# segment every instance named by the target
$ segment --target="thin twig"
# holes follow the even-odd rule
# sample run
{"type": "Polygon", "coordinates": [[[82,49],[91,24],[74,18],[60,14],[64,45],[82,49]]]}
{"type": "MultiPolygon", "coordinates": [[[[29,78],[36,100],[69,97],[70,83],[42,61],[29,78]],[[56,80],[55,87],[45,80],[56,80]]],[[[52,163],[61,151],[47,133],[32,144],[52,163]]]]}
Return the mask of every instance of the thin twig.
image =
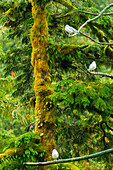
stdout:
{"type": "Polygon", "coordinates": [[[113,130],[113,128],[109,127],[107,123],[108,122],[104,122],[107,128],[111,130],[112,132],[113,130]]]}
{"type": "Polygon", "coordinates": [[[65,159],[56,160],[52,161],[42,162],[24,162],[24,165],[29,166],[43,166],[53,164],[64,163],[68,162],[77,161],[88,159],[93,158],[104,155],[105,154],[107,154],[113,152],[113,148],[110,148],[112,149],[108,149],[100,152],[94,153],[96,154],[87,155],[80,157],[71,158],[65,159]]]}

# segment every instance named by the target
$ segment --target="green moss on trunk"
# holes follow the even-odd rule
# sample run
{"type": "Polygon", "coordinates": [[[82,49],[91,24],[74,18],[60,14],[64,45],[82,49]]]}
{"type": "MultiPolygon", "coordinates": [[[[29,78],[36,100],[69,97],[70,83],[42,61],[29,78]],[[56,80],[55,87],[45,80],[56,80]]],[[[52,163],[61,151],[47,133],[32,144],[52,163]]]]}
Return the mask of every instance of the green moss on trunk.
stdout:
{"type": "Polygon", "coordinates": [[[53,103],[49,98],[49,97],[53,92],[54,91],[50,88],[51,82],[51,75],[50,70],[48,64],[48,60],[46,48],[47,44],[48,32],[47,13],[45,6],[47,5],[42,2],[40,3],[36,1],[38,0],[32,0],[32,13],[34,20],[34,24],[31,31],[32,51],[32,57],[31,62],[34,68],[35,72],[35,85],[34,85],[36,100],[35,110],[36,118],[37,118],[36,123],[35,130],[37,134],[41,136],[41,142],[43,147],[46,151],[45,160],[51,160],[51,155],[53,148],[55,148],[54,134],[55,124],[55,120],[54,107],[53,103]]]}
{"type": "Polygon", "coordinates": [[[62,164],[54,165],[50,165],[46,166],[46,170],[78,170],[80,169],[73,164],[67,163],[60,163],[62,164]]]}

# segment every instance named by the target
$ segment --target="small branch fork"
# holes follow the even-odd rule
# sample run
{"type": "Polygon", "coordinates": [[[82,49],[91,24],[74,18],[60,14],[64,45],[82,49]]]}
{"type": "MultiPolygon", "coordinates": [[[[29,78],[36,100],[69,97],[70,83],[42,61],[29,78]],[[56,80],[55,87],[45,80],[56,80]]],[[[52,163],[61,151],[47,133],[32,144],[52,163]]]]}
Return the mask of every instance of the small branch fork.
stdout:
{"type": "Polygon", "coordinates": [[[86,21],[85,23],[81,25],[79,29],[77,31],[78,33],[76,33],[76,32],[72,35],[66,33],[68,32],[64,31],[68,37],[73,37],[77,35],[79,33],[88,38],[89,38],[93,41],[99,44],[106,45],[113,45],[113,43],[108,43],[98,42],[93,39],[85,34],[81,33],[80,31],[86,24],[99,18],[104,12],[104,11],[112,6],[113,6],[113,3],[110,4],[103,9],[100,13],[101,14],[99,14],[95,17],[86,21]]]}
{"type": "Polygon", "coordinates": [[[85,160],[88,159],[93,158],[104,155],[105,154],[112,153],[113,152],[113,148],[105,150],[104,151],[98,152],[94,154],[87,155],[85,156],[72,158],[64,159],[57,160],[44,162],[24,162],[24,165],[29,166],[43,166],[53,164],[63,163],[75,161],[85,160]]]}
{"type": "Polygon", "coordinates": [[[113,3],[110,4],[103,9],[100,13],[100,14],[93,18],[88,20],[79,28],[78,32],[88,23],[97,19],[104,13],[104,11],[112,6],[113,6],[113,3]]]}

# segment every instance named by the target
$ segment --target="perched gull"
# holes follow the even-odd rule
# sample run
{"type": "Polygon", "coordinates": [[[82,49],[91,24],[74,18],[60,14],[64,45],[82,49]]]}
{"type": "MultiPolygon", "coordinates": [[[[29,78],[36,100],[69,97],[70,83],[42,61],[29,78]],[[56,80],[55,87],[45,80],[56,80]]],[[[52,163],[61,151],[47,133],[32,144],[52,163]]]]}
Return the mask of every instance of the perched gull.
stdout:
{"type": "Polygon", "coordinates": [[[94,60],[90,65],[88,71],[95,70],[96,68],[96,62],[94,60]]]}
{"type": "Polygon", "coordinates": [[[65,31],[67,31],[69,33],[76,33],[77,35],[78,31],[72,27],[68,25],[65,26],[65,31]]]}
{"type": "Polygon", "coordinates": [[[56,149],[53,149],[52,153],[52,157],[55,159],[59,157],[59,154],[56,149]]]}

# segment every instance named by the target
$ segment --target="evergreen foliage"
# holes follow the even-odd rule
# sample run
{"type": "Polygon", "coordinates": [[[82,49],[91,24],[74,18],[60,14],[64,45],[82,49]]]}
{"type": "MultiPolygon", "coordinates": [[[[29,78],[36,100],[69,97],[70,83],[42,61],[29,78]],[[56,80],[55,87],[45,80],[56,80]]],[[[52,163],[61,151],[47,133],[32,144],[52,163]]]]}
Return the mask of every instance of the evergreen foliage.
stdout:
{"type": "MultiPolygon", "coordinates": [[[[113,120],[112,116],[113,106],[113,80],[106,77],[90,75],[85,66],[86,64],[87,68],[91,62],[95,60],[97,64],[97,70],[106,73],[113,74],[113,45],[104,45],[96,44],[79,34],[75,37],[71,38],[67,37],[63,30],[66,24],[68,24],[77,29],[87,20],[94,17],[93,14],[98,14],[108,3],[112,3],[110,0],[106,2],[105,0],[98,1],[84,0],[77,1],[71,0],[65,2],[71,2],[71,5],[65,8],[59,0],[52,1],[48,0],[36,1],[43,6],[47,3],[49,34],[49,36],[46,49],[49,67],[52,75],[52,83],[51,87],[54,89],[54,93],[48,97],[53,101],[56,108],[56,124],[55,138],[57,147],[61,158],[65,158],[79,156],[89,154],[113,147],[113,120]],[[72,4],[76,9],[72,8],[72,4]]],[[[13,0],[1,0],[0,5],[1,24],[5,27],[0,28],[2,30],[0,48],[0,60],[1,64],[0,73],[0,106],[1,111],[0,118],[0,145],[2,146],[0,152],[2,153],[4,147],[8,149],[11,147],[16,149],[24,144],[26,150],[23,154],[16,157],[12,157],[7,159],[3,159],[2,168],[24,168],[23,162],[28,161],[42,161],[45,151],[41,150],[40,144],[33,132],[28,132],[29,131],[34,131],[29,126],[34,125],[36,119],[33,113],[34,109],[28,106],[33,97],[34,101],[33,105],[35,105],[34,88],[34,73],[33,68],[31,65],[31,56],[32,48],[30,40],[30,30],[33,25],[32,6],[29,0],[11,1],[13,0]],[[39,149],[39,155],[35,150],[39,149]],[[27,108],[23,103],[27,103],[27,108]],[[29,133],[24,134],[26,131],[29,133]]],[[[86,25],[81,32],[83,32],[97,41],[108,43],[113,41],[113,19],[112,15],[102,15],[100,18],[86,25]]],[[[89,161],[87,165],[83,161],[81,165],[77,164],[78,167],[83,168],[84,166],[88,167],[111,168],[113,160],[113,154],[109,154],[109,156],[103,156],[89,161]],[[99,162],[101,162],[99,167],[99,162]]],[[[113,12],[111,8],[105,13],[109,13],[113,12]]],[[[42,43],[45,37],[41,37],[42,43]]],[[[45,75],[44,79],[48,78],[45,75]]]]}
{"type": "MultiPolygon", "coordinates": [[[[18,137],[14,137],[11,139],[10,139],[8,144],[4,149],[5,153],[8,154],[11,152],[13,157],[9,157],[8,159],[4,158],[2,158],[2,164],[1,164],[3,169],[8,169],[6,168],[15,169],[26,169],[26,168],[23,163],[24,162],[30,160],[35,162],[37,159],[41,161],[42,159],[43,161],[43,156],[45,153],[46,152],[42,149],[41,148],[41,144],[39,142],[40,137],[36,135],[36,134],[32,132],[28,132],[18,137]],[[16,152],[17,154],[17,156],[13,156],[13,149],[15,154],[16,152]],[[22,150],[23,145],[24,147],[22,150]]],[[[31,167],[30,167],[30,169],[35,169],[31,167]]]]}

